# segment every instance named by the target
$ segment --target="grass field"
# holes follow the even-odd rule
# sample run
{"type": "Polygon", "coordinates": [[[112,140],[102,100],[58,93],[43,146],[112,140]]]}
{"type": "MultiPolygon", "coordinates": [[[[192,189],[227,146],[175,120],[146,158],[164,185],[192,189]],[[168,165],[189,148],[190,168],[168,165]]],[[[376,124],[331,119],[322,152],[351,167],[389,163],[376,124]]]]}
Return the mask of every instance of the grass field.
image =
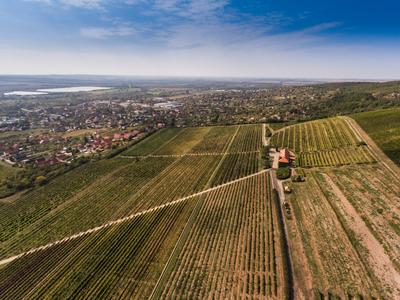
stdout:
{"type": "Polygon", "coordinates": [[[355,119],[359,124],[383,151],[391,159],[398,165],[400,165],[400,108],[396,108],[386,109],[374,111],[355,114],[350,117],[355,119]]]}
{"type": "Polygon", "coordinates": [[[300,167],[309,167],[338,166],[350,164],[373,163],[375,159],[365,145],[360,144],[360,140],[343,118],[332,118],[328,119],[313,121],[286,127],[279,131],[275,132],[271,140],[271,146],[283,148],[281,147],[289,148],[297,154],[297,158],[296,165],[300,167]]]}
{"type": "Polygon", "coordinates": [[[14,191],[10,191],[6,184],[4,182],[6,179],[11,177],[17,173],[18,172],[18,168],[15,168],[8,164],[8,163],[0,161],[0,200],[1,202],[1,198],[8,195],[14,191]]]}

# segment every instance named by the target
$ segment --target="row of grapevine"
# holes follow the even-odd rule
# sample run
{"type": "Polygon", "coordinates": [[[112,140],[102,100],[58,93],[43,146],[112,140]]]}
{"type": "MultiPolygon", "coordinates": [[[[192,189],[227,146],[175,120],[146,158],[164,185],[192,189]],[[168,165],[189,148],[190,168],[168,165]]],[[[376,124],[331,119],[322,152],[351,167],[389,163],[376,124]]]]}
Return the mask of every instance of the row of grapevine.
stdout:
{"type": "Polygon", "coordinates": [[[282,263],[279,253],[279,233],[275,211],[272,206],[271,197],[271,189],[268,172],[216,190],[202,199],[201,206],[185,239],[179,244],[155,290],[151,299],[283,299],[282,280],[282,263]]]}
{"type": "Polygon", "coordinates": [[[237,129],[237,126],[217,126],[209,128],[210,130],[204,137],[190,152],[193,153],[224,153],[229,145],[229,144],[237,129]]]}
{"type": "Polygon", "coordinates": [[[153,153],[163,145],[167,143],[181,133],[183,129],[181,128],[166,128],[168,129],[163,129],[147,137],[123,153],[125,155],[139,156],[140,155],[147,155],[153,153]]]}
{"type": "Polygon", "coordinates": [[[195,127],[191,128],[186,128],[181,131],[179,135],[175,136],[175,138],[171,139],[156,151],[153,153],[156,154],[165,155],[184,154],[189,152],[206,137],[211,130],[212,127],[195,127]]]}
{"type": "Polygon", "coordinates": [[[259,124],[255,125],[241,125],[235,137],[229,150],[230,153],[244,152],[251,151],[260,151],[262,144],[262,125],[259,124]]]}
{"type": "Polygon", "coordinates": [[[346,122],[346,121],[340,118],[332,118],[330,119],[313,121],[295,125],[286,128],[279,131],[272,137],[271,144],[278,147],[286,147],[291,149],[296,152],[310,152],[334,149],[357,145],[357,138],[346,122]]]}
{"type": "Polygon", "coordinates": [[[13,202],[0,202],[0,242],[6,241],[20,231],[45,215],[50,211],[60,205],[66,202],[72,197],[100,178],[121,168],[126,165],[126,161],[115,159],[109,159],[85,164],[67,173],[56,178],[46,185],[36,189],[23,195],[13,202]]]}
{"type": "Polygon", "coordinates": [[[318,167],[335,166],[339,166],[351,164],[357,164],[372,163],[376,162],[375,158],[371,154],[366,146],[361,146],[359,147],[351,147],[339,149],[320,151],[316,152],[300,153],[296,162],[297,166],[304,167],[318,167]]]}
{"type": "Polygon", "coordinates": [[[259,160],[260,154],[256,152],[251,153],[231,154],[226,155],[221,165],[217,171],[214,177],[213,182],[213,186],[221,184],[255,173],[259,170],[260,158],[259,160]]]}
{"type": "Polygon", "coordinates": [[[188,219],[197,199],[190,200],[145,214],[128,221],[76,239],[49,248],[23,257],[11,263],[0,269],[0,299],[109,299],[113,298],[124,299],[143,299],[149,296],[175,243],[188,219]]]}
{"type": "MultiPolygon", "coordinates": [[[[307,182],[292,184],[293,192],[287,199],[293,209],[295,222],[288,222],[293,237],[292,244],[298,249],[298,253],[305,258],[294,257],[294,268],[301,270],[301,277],[310,277],[314,288],[324,293],[330,291],[341,296],[341,299],[347,299],[348,295],[360,295],[378,294],[374,279],[369,272],[354,245],[359,237],[351,236],[343,225],[343,220],[335,210],[323,191],[318,177],[311,171],[307,171],[307,182]],[[304,261],[308,261],[308,267],[304,268],[304,261]]],[[[309,293],[306,287],[302,287],[304,293],[309,293]]],[[[307,299],[314,299],[310,294],[307,299]]]]}
{"type": "Polygon", "coordinates": [[[97,182],[69,203],[50,213],[7,242],[1,245],[1,256],[16,254],[24,251],[62,238],[100,225],[110,220],[114,220],[124,216],[151,208],[203,190],[206,186],[215,168],[222,156],[199,156],[197,157],[181,157],[172,164],[172,159],[160,158],[146,158],[138,163],[129,165],[118,173],[97,182]]]}
{"type": "Polygon", "coordinates": [[[361,167],[350,167],[332,171],[330,177],[333,181],[341,190],[346,197],[351,203],[366,224],[373,235],[382,245],[388,255],[396,266],[400,268],[400,211],[395,207],[398,207],[400,192],[400,187],[396,178],[381,166],[363,166],[361,167]]]}

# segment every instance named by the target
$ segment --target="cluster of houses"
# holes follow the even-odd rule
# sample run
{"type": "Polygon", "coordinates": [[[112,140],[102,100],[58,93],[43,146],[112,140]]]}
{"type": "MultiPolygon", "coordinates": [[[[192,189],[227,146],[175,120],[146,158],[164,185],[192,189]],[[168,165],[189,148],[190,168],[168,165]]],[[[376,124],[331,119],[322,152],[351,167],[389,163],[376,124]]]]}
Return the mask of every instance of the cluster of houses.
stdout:
{"type": "Polygon", "coordinates": [[[78,157],[100,152],[110,149],[116,148],[129,142],[130,141],[142,138],[148,131],[154,130],[155,127],[159,129],[165,126],[162,122],[154,126],[144,127],[139,129],[106,135],[102,136],[96,132],[78,139],[51,134],[38,134],[32,135],[22,138],[17,138],[10,140],[0,142],[0,159],[12,165],[17,164],[21,165],[32,164],[41,167],[49,166],[61,163],[68,164],[78,157]]]}

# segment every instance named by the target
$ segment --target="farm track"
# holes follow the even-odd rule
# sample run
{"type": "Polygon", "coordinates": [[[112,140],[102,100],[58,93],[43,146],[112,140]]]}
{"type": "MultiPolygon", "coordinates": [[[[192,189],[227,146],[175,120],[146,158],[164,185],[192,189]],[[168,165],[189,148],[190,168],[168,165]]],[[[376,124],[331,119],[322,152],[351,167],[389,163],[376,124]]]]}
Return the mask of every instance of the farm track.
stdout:
{"type": "Polygon", "coordinates": [[[133,159],[138,158],[149,158],[147,157],[156,158],[176,158],[188,156],[221,156],[225,155],[246,154],[259,153],[258,149],[253,151],[249,151],[229,152],[225,153],[217,152],[213,152],[195,153],[175,154],[164,154],[166,155],[158,154],[160,155],[155,154],[143,155],[144,156],[139,155],[131,156],[124,155],[118,156],[121,158],[133,159]]]}
{"type": "Polygon", "coordinates": [[[278,217],[280,225],[283,230],[283,235],[282,239],[284,244],[285,251],[287,255],[286,259],[288,260],[288,266],[287,273],[289,288],[288,286],[289,293],[287,296],[289,300],[296,299],[295,289],[294,276],[293,272],[294,268],[292,254],[291,250],[293,247],[289,238],[288,227],[285,221],[285,216],[284,218],[285,213],[283,210],[283,202],[285,202],[285,194],[283,188],[282,182],[279,182],[276,176],[276,171],[274,170],[269,172],[271,177],[272,187],[278,192],[279,198],[279,207],[277,207],[278,213],[278,217]]]}
{"type": "Polygon", "coordinates": [[[202,191],[179,199],[148,209],[113,221],[108,222],[104,224],[79,233],[75,234],[45,245],[38,247],[17,255],[4,259],[0,261],[0,266],[11,262],[23,256],[38,252],[47,249],[51,247],[83,236],[117,224],[119,224],[137,217],[158,210],[162,209],[169,206],[175,205],[182,202],[195,197],[200,196],[205,194],[235,183],[257,176],[269,171],[263,169],[262,171],[222,184],[202,191]]]}

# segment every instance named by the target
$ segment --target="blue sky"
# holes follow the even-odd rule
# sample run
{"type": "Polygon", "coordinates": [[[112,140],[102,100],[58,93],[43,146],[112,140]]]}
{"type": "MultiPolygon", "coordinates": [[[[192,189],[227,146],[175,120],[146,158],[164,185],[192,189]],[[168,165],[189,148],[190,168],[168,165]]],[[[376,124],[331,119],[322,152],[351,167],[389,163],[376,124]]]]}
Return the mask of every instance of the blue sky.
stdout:
{"type": "Polygon", "coordinates": [[[400,3],[394,0],[366,1],[264,0],[101,0],[2,0],[0,4],[0,73],[27,74],[93,74],[191,76],[346,78],[400,78],[400,3]]]}

